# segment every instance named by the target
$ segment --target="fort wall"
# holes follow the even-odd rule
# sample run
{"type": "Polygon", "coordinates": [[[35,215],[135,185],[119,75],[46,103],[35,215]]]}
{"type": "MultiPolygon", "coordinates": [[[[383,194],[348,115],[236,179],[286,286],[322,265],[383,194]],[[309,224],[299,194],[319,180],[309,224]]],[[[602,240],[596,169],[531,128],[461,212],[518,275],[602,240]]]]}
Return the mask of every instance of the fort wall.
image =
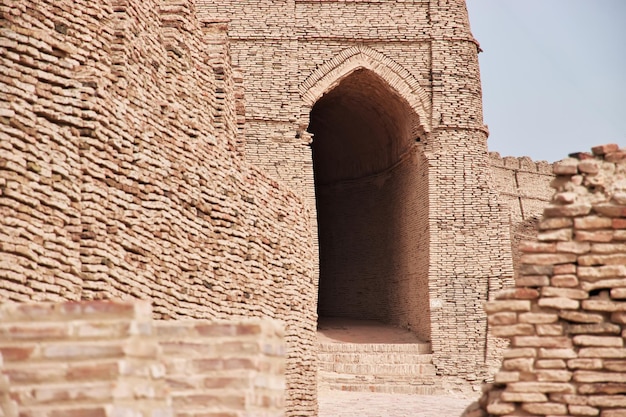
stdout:
{"type": "Polygon", "coordinates": [[[534,238],[536,234],[536,228],[545,208],[551,200],[553,192],[550,183],[556,178],[552,171],[554,165],[543,161],[534,162],[529,157],[501,157],[497,152],[490,152],[490,161],[493,185],[498,191],[500,201],[507,207],[510,219],[510,225],[511,243],[514,271],[518,272],[520,255],[519,246],[522,241],[534,238]]]}
{"type": "Polygon", "coordinates": [[[286,321],[288,408],[290,414],[310,415],[316,411],[314,343],[316,320],[313,248],[308,209],[299,197],[238,157],[237,83],[230,79],[227,43],[220,22],[202,26],[196,19],[191,2],[153,1],[92,2],[12,1],[2,3],[0,31],[2,63],[0,113],[0,299],[4,301],[52,301],[134,297],[152,300],[155,319],[258,317],[278,318],[286,321]]]}

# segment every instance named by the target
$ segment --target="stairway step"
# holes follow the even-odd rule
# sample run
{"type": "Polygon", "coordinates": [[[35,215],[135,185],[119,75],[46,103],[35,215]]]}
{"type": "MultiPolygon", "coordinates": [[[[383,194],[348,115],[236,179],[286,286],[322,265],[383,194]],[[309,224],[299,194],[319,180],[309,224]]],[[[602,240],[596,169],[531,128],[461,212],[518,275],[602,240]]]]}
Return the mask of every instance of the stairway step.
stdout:
{"type": "Polygon", "coordinates": [[[318,369],[329,372],[335,372],[345,374],[359,375],[394,376],[405,376],[409,375],[414,376],[433,376],[436,374],[434,365],[430,364],[388,364],[384,363],[372,364],[329,363],[320,363],[318,369]]]}
{"type": "Polygon", "coordinates": [[[417,364],[432,363],[432,354],[394,353],[352,353],[334,352],[332,353],[318,353],[318,363],[335,363],[358,364],[377,364],[381,363],[388,364],[417,364]]]}
{"type": "Polygon", "coordinates": [[[431,354],[431,348],[430,343],[400,344],[379,344],[351,343],[318,343],[317,351],[321,353],[332,353],[336,352],[349,353],[398,353],[421,354],[431,354]]]}
{"type": "Polygon", "coordinates": [[[429,395],[434,395],[438,393],[436,387],[433,385],[392,385],[348,384],[331,384],[324,388],[335,391],[369,392],[397,394],[429,395]]]}

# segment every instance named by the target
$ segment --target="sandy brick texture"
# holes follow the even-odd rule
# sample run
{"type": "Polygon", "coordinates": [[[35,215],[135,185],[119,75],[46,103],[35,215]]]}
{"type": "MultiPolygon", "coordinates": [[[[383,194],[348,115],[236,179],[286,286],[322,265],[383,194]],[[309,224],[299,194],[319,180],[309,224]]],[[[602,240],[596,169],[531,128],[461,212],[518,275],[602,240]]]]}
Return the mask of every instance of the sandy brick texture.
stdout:
{"type": "Polygon", "coordinates": [[[250,319],[226,321],[193,320],[175,321],[153,321],[151,307],[147,301],[89,301],[54,303],[9,303],[0,307],[0,352],[4,360],[0,382],[0,408],[7,417],[27,416],[50,417],[70,416],[116,417],[120,416],[151,417],[247,416],[276,417],[284,415],[285,381],[285,353],[283,324],[273,320],[250,319]]]}
{"type": "Polygon", "coordinates": [[[592,148],[592,153],[576,153],[554,165],[554,194],[539,223],[537,238],[520,244],[522,254],[516,287],[502,291],[485,306],[492,334],[510,340],[510,346],[504,353],[501,369],[495,376],[493,384],[487,386],[480,402],[468,410],[467,416],[534,415],[611,416],[626,414],[626,373],[624,339],[626,284],[626,221],[626,150],[611,144],[592,148]]]}

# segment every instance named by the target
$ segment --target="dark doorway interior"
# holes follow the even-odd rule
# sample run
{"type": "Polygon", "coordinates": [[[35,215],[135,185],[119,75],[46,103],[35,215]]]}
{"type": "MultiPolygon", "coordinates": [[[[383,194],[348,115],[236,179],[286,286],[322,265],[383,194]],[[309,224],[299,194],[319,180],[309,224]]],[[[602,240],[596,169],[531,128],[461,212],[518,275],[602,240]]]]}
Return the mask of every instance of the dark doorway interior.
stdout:
{"type": "Polygon", "coordinates": [[[422,134],[416,113],[384,80],[369,70],[362,69],[353,72],[319,100],[312,109],[309,130],[313,135],[313,150],[320,251],[320,275],[318,313],[321,317],[337,317],[374,320],[409,328],[423,338],[428,338],[430,330],[428,299],[428,222],[427,177],[419,141],[422,134]]]}

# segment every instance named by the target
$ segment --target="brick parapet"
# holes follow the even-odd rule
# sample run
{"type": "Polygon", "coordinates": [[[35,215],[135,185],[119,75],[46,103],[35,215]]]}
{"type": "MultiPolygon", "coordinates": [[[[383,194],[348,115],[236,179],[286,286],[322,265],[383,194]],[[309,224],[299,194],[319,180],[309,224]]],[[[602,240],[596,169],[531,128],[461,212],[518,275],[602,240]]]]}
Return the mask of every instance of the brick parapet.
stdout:
{"type": "Polygon", "coordinates": [[[614,145],[604,145],[592,148],[592,153],[577,154],[554,165],[554,196],[538,225],[539,231],[536,239],[523,242],[521,264],[515,287],[498,294],[497,299],[486,304],[492,335],[509,339],[511,345],[504,353],[502,367],[476,407],[467,411],[465,416],[525,415],[619,415],[626,412],[626,408],[617,395],[626,392],[623,382],[625,375],[621,360],[624,356],[623,335],[625,321],[621,312],[625,293],[626,227],[626,150],[614,145]]]}

